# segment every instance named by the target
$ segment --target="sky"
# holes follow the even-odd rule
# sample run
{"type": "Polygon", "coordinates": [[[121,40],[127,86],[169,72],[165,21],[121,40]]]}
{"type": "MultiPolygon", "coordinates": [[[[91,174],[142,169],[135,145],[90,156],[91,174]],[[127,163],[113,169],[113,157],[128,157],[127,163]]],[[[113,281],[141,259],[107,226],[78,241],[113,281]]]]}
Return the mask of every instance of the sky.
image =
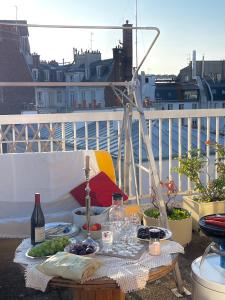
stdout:
{"type": "MultiPolygon", "coordinates": [[[[134,25],[136,24],[136,1],[137,1],[137,26],[154,26],[160,28],[160,35],[142,68],[147,74],[178,74],[180,69],[186,66],[191,59],[192,51],[197,50],[197,59],[201,60],[204,54],[205,60],[220,60],[225,59],[225,0],[110,0],[63,0],[0,0],[0,20],[6,20],[10,19],[27,20],[28,24],[88,25],[121,26],[127,20],[134,25]]],[[[69,62],[73,61],[73,48],[87,50],[100,50],[103,59],[112,58],[112,48],[117,46],[122,37],[121,30],[63,29],[29,28],[29,37],[31,51],[40,54],[42,60],[52,60],[69,62]]],[[[140,62],[154,37],[154,32],[139,30],[137,34],[137,44],[138,62],[140,62]]],[[[135,32],[133,30],[134,40],[134,49],[136,49],[135,32]]],[[[134,55],[134,67],[136,64],[135,53],[134,55]]]]}

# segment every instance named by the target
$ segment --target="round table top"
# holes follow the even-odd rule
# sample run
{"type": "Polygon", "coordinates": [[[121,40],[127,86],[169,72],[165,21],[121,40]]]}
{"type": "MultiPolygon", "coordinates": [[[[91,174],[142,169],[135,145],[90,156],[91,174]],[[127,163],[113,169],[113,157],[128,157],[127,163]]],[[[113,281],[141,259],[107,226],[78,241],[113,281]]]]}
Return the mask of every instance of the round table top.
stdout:
{"type": "MultiPolygon", "coordinates": [[[[91,289],[97,289],[104,286],[104,289],[110,288],[108,289],[118,288],[116,281],[110,278],[106,277],[101,278],[87,281],[83,283],[84,284],[72,280],[66,279],[59,277],[55,277],[51,279],[50,284],[51,286],[60,287],[67,287],[78,288],[83,286],[83,287],[91,289]]],[[[178,259],[178,254],[174,254],[173,257],[172,264],[166,266],[162,266],[152,269],[149,271],[149,275],[148,282],[151,282],[159,279],[165,276],[173,270],[176,263],[178,259]]]]}

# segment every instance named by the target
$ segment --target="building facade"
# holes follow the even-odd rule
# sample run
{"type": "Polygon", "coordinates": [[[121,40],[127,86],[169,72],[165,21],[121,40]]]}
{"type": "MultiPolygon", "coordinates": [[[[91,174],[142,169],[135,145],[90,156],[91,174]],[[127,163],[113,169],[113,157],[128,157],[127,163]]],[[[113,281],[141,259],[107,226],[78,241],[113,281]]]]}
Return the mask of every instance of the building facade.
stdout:
{"type": "MultiPolygon", "coordinates": [[[[102,60],[100,50],[93,51],[73,49],[73,62],[70,64],[60,64],[54,61],[47,62],[41,61],[39,55],[35,53],[32,56],[32,64],[29,64],[34,81],[47,82],[106,82],[131,80],[132,76],[132,24],[126,21],[123,32],[123,42],[119,45],[113,48],[113,58],[102,60]]],[[[40,113],[46,113],[69,112],[76,110],[95,109],[100,109],[114,107],[120,107],[121,103],[114,94],[111,88],[99,87],[79,87],[81,86],[71,87],[38,87],[35,89],[36,103],[37,108],[40,113]]]]}
{"type": "MultiPolygon", "coordinates": [[[[28,32],[27,27],[13,26],[1,24],[0,27],[0,82],[31,82],[32,78],[30,70],[28,67],[28,63],[30,56],[30,49],[28,37],[29,36],[28,32]]],[[[33,88],[13,87],[0,87],[0,114],[19,114],[25,109],[33,109],[35,105],[35,92],[33,88]]],[[[2,20],[1,23],[8,23],[13,24],[16,22],[12,20],[2,20]]],[[[26,21],[18,21],[18,23],[26,24],[26,21]]]]}

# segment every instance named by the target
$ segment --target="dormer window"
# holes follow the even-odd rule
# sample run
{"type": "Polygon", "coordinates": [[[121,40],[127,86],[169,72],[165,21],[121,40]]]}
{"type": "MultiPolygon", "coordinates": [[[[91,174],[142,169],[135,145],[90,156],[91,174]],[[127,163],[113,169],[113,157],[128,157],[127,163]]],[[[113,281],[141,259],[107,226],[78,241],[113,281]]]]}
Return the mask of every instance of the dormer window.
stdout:
{"type": "Polygon", "coordinates": [[[90,75],[90,73],[89,68],[85,68],[85,79],[88,80],[90,75]]]}
{"type": "Polygon", "coordinates": [[[101,79],[102,71],[102,66],[100,65],[98,66],[96,66],[96,72],[98,80],[100,77],[101,79]]]}
{"type": "Polygon", "coordinates": [[[57,81],[62,81],[62,71],[57,70],[56,73],[56,77],[57,81]]]}
{"type": "Polygon", "coordinates": [[[49,81],[49,70],[44,70],[44,81],[49,81]]]}
{"type": "Polygon", "coordinates": [[[38,79],[38,69],[37,68],[33,68],[32,71],[32,77],[34,81],[37,81],[38,79]]]}

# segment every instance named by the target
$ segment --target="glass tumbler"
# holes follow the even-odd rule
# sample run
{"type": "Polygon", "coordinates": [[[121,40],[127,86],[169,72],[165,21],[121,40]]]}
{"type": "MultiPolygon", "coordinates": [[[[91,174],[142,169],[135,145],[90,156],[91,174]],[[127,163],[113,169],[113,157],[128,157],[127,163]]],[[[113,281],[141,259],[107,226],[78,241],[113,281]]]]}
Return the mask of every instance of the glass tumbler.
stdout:
{"type": "Polygon", "coordinates": [[[112,224],[108,223],[104,223],[103,225],[102,223],[102,239],[103,251],[108,252],[112,250],[113,240],[113,231],[112,224]]]}

